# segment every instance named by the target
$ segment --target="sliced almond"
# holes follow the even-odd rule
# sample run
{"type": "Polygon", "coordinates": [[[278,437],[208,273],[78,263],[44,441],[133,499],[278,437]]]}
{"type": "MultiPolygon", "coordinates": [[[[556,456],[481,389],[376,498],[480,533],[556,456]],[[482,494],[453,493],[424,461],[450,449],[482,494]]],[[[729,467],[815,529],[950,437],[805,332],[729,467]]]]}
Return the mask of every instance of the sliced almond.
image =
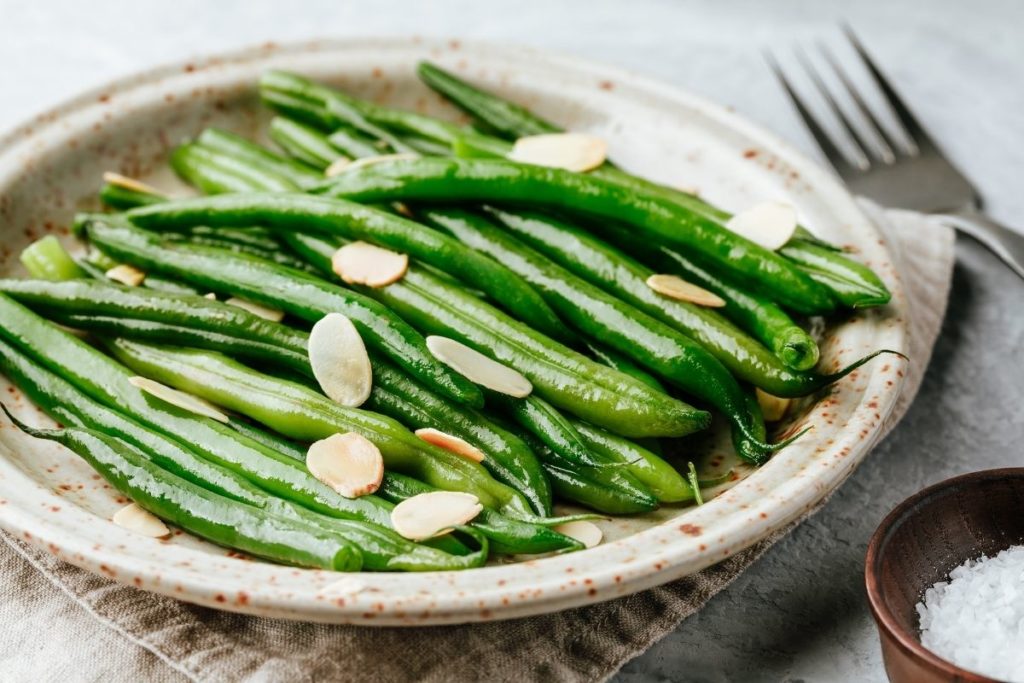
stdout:
{"type": "Polygon", "coordinates": [[[307,452],[306,463],[308,470],[319,480],[347,498],[355,498],[375,492],[379,488],[384,472],[383,459],[379,450],[373,443],[358,433],[350,432],[342,434],[336,434],[311,444],[307,452]]]}
{"type": "Polygon", "coordinates": [[[223,423],[229,423],[228,416],[203,399],[175,389],[150,379],[139,376],[129,378],[129,383],[148,394],[168,403],[193,413],[207,417],[223,423]]]}
{"type": "Polygon", "coordinates": [[[726,303],[721,297],[705,289],[687,281],[675,275],[667,274],[654,274],[647,278],[646,283],[652,290],[664,296],[675,299],[709,307],[723,307],[726,303]]]}
{"type": "Polygon", "coordinates": [[[144,272],[133,266],[126,264],[120,264],[111,268],[105,272],[105,276],[112,280],[128,286],[138,286],[142,284],[146,276],[144,272]]]}
{"type": "Polygon", "coordinates": [[[308,357],[315,378],[326,395],[334,401],[346,407],[356,407],[363,404],[370,395],[372,387],[372,366],[363,341],[349,318],[339,313],[330,313],[318,321],[311,330],[308,342],[308,357]]]}
{"type": "Polygon", "coordinates": [[[484,461],[486,456],[482,451],[460,437],[443,432],[433,428],[421,428],[414,431],[417,437],[429,443],[479,463],[484,461]]]}
{"type": "Polygon", "coordinates": [[[236,297],[229,297],[224,303],[238,307],[248,311],[262,318],[275,322],[280,322],[284,317],[283,311],[254,302],[247,299],[236,297]]]}
{"type": "Polygon", "coordinates": [[[217,297],[215,293],[213,292],[209,292],[205,294],[204,293],[203,297],[210,300],[216,301],[217,297]]]}
{"type": "Polygon", "coordinates": [[[427,336],[426,341],[427,347],[437,359],[475,383],[503,394],[519,398],[527,397],[532,391],[532,384],[527,378],[517,371],[492,359],[461,343],[449,338],[438,336],[427,336]]]}
{"type": "Polygon", "coordinates": [[[763,202],[733,216],[725,225],[728,229],[773,252],[785,245],[792,237],[797,227],[797,218],[795,209],[792,205],[781,202],[763,202]]]}
{"type": "Polygon", "coordinates": [[[351,284],[360,284],[378,288],[394,283],[404,276],[408,268],[408,255],[396,252],[362,241],[354,241],[339,248],[332,257],[332,270],[345,282],[351,284]]]}
{"type": "Polygon", "coordinates": [[[166,193],[163,192],[150,185],[136,179],[114,172],[105,172],[102,177],[104,182],[108,184],[117,186],[132,191],[166,197],[166,193]]]}
{"type": "Polygon", "coordinates": [[[331,177],[341,173],[372,165],[394,161],[417,159],[420,155],[413,153],[398,153],[364,157],[355,160],[349,159],[339,159],[332,163],[325,171],[325,177],[331,177]]]}
{"type": "Polygon", "coordinates": [[[523,163],[564,169],[577,172],[589,171],[603,164],[607,155],[607,144],[603,139],[590,135],[579,133],[552,133],[518,138],[506,158],[523,163]]]}
{"type": "Polygon", "coordinates": [[[768,422],[778,422],[784,417],[792,402],[791,399],[774,396],[758,388],[756,390],[756,397],[759,404],[765,421],[768,422]]]}
{"type": "Polygon", "coordinates": [[[132,502],[113,515],[112,520],[116,525],[147,537],[156,538],[163,538],[171,535],[168,527],[156,516],[132,502]]]}
{"type": "Polygon", "coordinates": [[[583,520],[578,520],[565,523],[553,527],[554,531],[570,537],[583,543],[586,548],[590,548],[597,545],[602,541],[603,533],[601,529],[595,524],[591,522],[583,520]]]}
{"type": "Polygon", "coordinates": [[[476,496],[468,493],[445,491],[435,491],[416,495],[401,502],[391,511],[391,521],[394,528],[400,535],[410,540],[419,541],[448,533],[456,526],[468,523],[478,515],[483,508],[476,496]]]}

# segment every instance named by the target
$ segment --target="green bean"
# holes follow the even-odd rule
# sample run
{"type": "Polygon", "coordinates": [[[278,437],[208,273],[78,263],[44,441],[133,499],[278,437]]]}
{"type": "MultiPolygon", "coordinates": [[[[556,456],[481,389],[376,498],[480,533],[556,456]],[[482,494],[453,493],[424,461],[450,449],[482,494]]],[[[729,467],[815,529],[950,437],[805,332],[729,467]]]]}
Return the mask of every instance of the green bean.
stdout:
{"type": "Polygon", "coordinates": [[[478,412],[449,402],[406,377],[396,368],[382,359],[373,359],[373,390],[366,404],[367,408],[398,420],[411,429],[434,428],[461,438],[480,449],[486,457],[482,464],[494,477],[518,490],[529,501],[536,514],[548,516],[551,510],[551,493],[549,485],[535,456],[526,444],[513,434],[497,425],[478,412]]]}
{"type": "Polygon", "coordinates": [[[387,108],[350,97],[338,91],[315,83],[298,75],[272,69],[262,75],[259,82],[261,96],[269,105],[278,110],[290,114],[324,130],[336,129],[347,122],[335,112],[346,107],[354,110],[366,120],[382,128],[448,144],[464,132],[463,128],[451,123],[415,113],[387,108]]]}
{"type": "Polygon", "coordinates": [[[290,438],[307,441],[326,438],[336,433],[355,432],[363,435],[377,446],[388,469],[406,473],[438,488],[472,493],[485,505],[515,514],[528,514],[529,507],[525,500],[512,489],[491,478],[481,466],[453,453],[431,445],[413,435],[392,419],[366,411],[343,407],[301,384],[263,375],[217,353],[197,350],[181,350],[119,339],[110,343],[109,348],[119,360],[146,376],[245,415],[290,438]]]}
{"type": "Polygon", "coordinates": [[[188,143],[175,149],[171,154],[170,163],[175,172],[187,182],[197,187],[206,194],[216,194],[230,192],[250,191],[254,188],[269,192],[285,192],[298,190],[298,186],[290,180],[274,172],[269,172],[253,165],[249,161],[237,159],[218,151],[193,143],[188,143]]]}
{"type": "Polygon", "coordinates": [[[352,239],[364,239],[418,258],[464,280],[468,284],[485,292],[511,312],[540,330],[557,334],[561,329],[558,319],[536,292],[502,265],[476,253],[449,237],[414,222],[354,203],[300,195],[248,194],[194,199],[159,204],[130,211],[127,215],[132,222],[143,227],[165,230],[202,224],[220,227],[258,224],[287,231],[319,231],[352,239]]]}
{"type": "Polygon", "coordinates": [[[351,319],[367,345],[393,360],[412,375],[442,394],[471,405],[482,405],[483,396],[475,385],[437,361],[426,348],[423,338],[404,322],[380,304],[364,296],[327,283],[317,277],[258,259],[213,248],[163,243],[158,237],[135,228],[111,223],[102,218],[90,217],[83,220],[89,224],[88,233],[93,242],[123,259],[146,269],[165,273],[216,291],[223,291],[287,311],[299,318],[314,322],[330,312],[342,313],[351,319]]]}
{"type": "Polygon", "coordinates": [[[0,291],[31,308],[71,326],[100,331],[119,331],[119,335],[170,343],[176,342],[233,351],[251,359],[268,361],[302,374],[311,374],[306,348],[307,334],[262,318],[244,309],[197,296],[185,296],[89,280],[69,280],[61,283],[33,280],[3,279],[0,283],[0,291]]]}
{"type": "MultiPolygon", "coordinates": [[[[610,430],[628,436],[681,435],[707,427],[709,415],[663,394],[628,376],[605,367],[547,338],[525,325],[508,317],[464,290],[412,265],[404,279],[384,288],[365,291],[429,333],[453,337],[515,368],[531,380],[538,395],[557,407],[610,430]]],[[[295,234],[287,237],[289,246],[320,268],[325,268],[336,245],[314,236],[295,234]]]]}
{"type": "MultiPolygon", "coordinates": [[[[490,214],[506,229],[564,267],[650,315],[692,337],[719,360],[738,378],[777,396],[794,397],[808,395],[839,379],[877,354],[872,354],[833,374],[823,374],[811,371],[795,371],[782,363],[778,357],[733,324],[710,309],[659,295],[645,283],[655,271],[631,258],[615,247],[574,226],[549,216],[530,212],[491,209],[490,214]]],[[[646,252],[629,233],[608,225],[596,228],[617,245],[628,245],[646,252]]]]}
{"type": "Polygon", "coordinates": [[[313,477],[307,470],[290,459],[239,435],[227,425],[195,415],[146,394],[129,383],[132,373],[118,363],[79,339],[58,329],[5,295],[0,294],[0,317],[5,323],[0,329],[0,336],[23,353],[62,377],[96,401],[172,438],[188,434],[190,447],[206,460],[234,471],[267,491],[329,516],[366,521],[390,527],[390,505],[372,495],[348,500],[313,477]]]}
{"type": "Polygon", "coordinates": [[[341,152],[330,144],[326,136],[317,129],[286,117],[276,116],[271,120],[269,128],[269,135],[274,142],[294,158],[322,171],[335,161],[342,157],[341,152]]]}
{"type": "Polygon", "coordinates": [[[595,342],[588,340],[584,340],[585,347],[596,360],[607,366],[632,377],[661,392],[666,392],[665,388],[655,376],[644,370],[622,355],[595,342]]]}
{"type": "Polygon", "coordinates": [[[349,126],[343,125],[334,129],[327,139],[330,144],[345,155],[354,159],[377,156],[386,152],[387,146],[349,126]]]}
{"type": "Polygon", "coordinates": [[[342,571],[358,571],[362,565],[362,555],[358,548],[336,535],[246,506],[208,491],[156,466],[124,442],[98,432],[79,428],[44,430],[31,428],[19,421],[3,406],[4,411],[21,430],[34,437],[54,441],[67,447],[83,458],[117,490],[148,511],[207,540],[272,560],[289,564],[342,571]]]}
{"type": "Polygon", "coordinates": [[[641,445],[610,433],[580,421],[574,421],[574,426],[588,448],[614,462],[625,464],[628,471],[650,490],[662,502],[672,503],[693,500],[693,492],[686,480],[674,467],[660,457],[641,445]]]}
{"type": "Polygon", "coordinates": [[[494,97],[473,87],[453,74],[422,60],[417,67],[417,72],[422,81],[430,87],[453,101],[461,108],[504,136],[513,139],[524,136],[558,132],[557,127],[537,117],[525,108],[508,101],[494,97]]]}
{"type": "Polygon", "coordinates": [[[162,201],[166,201],[167,197],[126,187],[122,185],[108,182],[104,184],[100,191],[100,200],[107,206],[116,210],[126,210],[132,208],[162,201]]]}
{"type": "Polygon", "coordinates": [[[84,273],[80,267],[64,248],[56,237],[51,234],[35,241],[23,250],[20,255],[20,261],[32,276],[48,280],[60,280],[75,277],[83,277],[84,273]]]}
{"type": "Polygon", "coordinates": [[[485,560],[486,552],[463,557],[456,557],[411,543],[394,532],[371,524],[323,516],[282,499],[274,497],[231,470],[206,461],[180,443],[93,401],[67,382],[34,364],[5,342],[0,341],[0,369],[36,403],[45,407],[49,414],[66,424],[95,430],[128,443],[159,467],[212,492],[285,518],[319,527],[325,531],[337,534],[357,545],[363,554],[364,569],[420,571],[454,569],[477,566],[485,560]]]}
{"type": "Polygon", "coordinates": [[[427,221],[440,227],[470,246],[502,262],[536,288],[556,311],[582,334],[611,346],[632,360],[724,413],[732,425],[738,451],[746,458],[756,462],[782,445],[774,446],[753,439],[742,389],[724,365],[694,340],[668,325],[646,314],[571,273],[478,215],[463,211],[427,211],[421,213],[427,221]]]}
{"type": "Polygon", "coordinates": [[[772,350],[786,366],[798,371],[809,370],[815,367],[819,358],[819,349],[814,339],[787,314],[770,299],[737,287],[675,250],[664,249],[658,254],[653,254],[652,258],[671,266],[666,272],[680,271],[684,279],[699,285],[720,296],[726,304],[720,310],[724,315],[772,350]]]}
{"type": "MultiPolygon", "coordinates": [[[[812,279],[825,287],[843,304],[852,307],[865,307],[886,304],[891,296],[881,279],[870,269],[846,257],[800,227],[796,236],[780,250],[781,254],[795,263],[812,279]]],[[[512,139],[544,133],[561,132],[560,128],[520,106],[477,88],[434,65],[424,62],[419,65],[419,74],[425,83],[445,96],[489,127],[512,139]]],[[[729,214],[708,204],[698,197],[628,174],[608,162],[591,173],[604,179],[619,183],[640,192],[653,192],[665,199],[724,223],[730,218],[729,214]]],[[[506,156],[509,148],[487,137],[476,135],[467,135],[455,140],[452,148],[458,156],[506,156]]]]}
{"type": "MultiPolygon", "coordinates": [[[[364,202],[419,200],[426,201],[474,201],[525,204],[535,207],[568,211],[599,220],[611,220],[628,224],[642,237],[665,245],[689,250],[748,287],[759,288],[793,310],[807,314],[829,313],[835,307],[829,292],[782,257],[726,229],[712,218],[663,199],[654,193],[642,194],[617,183],[560,169],[523,164],[502,160],[466,160],[423,157],[410,160],[398,160],[350,169],[311,189],[328,196],[364,202]]],[[[135,211],[150,211],[153,207],[135,211]]]]}
{"type": "MultiPolygon", "coordinates": [[[[490,540],[490,547],[493,552],[508,554],[530,554],[576,550],[584,548],[581,543],[546,526],[507,517],[485,507],[471,523],[470,527],[478,529],[490,540]]],[[[392,472],[387,472],[378,493],[387,500],[397,503],[410,497],[436,490],[420,481],[392,472]]]]}
{"type": "Polygon", "coordinates": [[[315,169],[301,162],[279,155],[236,134],[217,128],[206,128],[195,141],[201,146],[246,163],[250,166],[267,170],[289,179],[300,187],[317,183],[323,179],[323,175],[315,169]]]}

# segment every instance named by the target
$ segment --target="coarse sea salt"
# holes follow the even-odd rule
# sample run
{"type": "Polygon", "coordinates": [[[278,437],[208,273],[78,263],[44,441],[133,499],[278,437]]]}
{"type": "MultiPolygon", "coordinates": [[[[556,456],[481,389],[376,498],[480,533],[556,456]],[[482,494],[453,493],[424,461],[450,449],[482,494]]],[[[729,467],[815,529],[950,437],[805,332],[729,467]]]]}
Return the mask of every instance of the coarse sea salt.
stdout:
{"type": "Polygon", "coordinates": [[[1024,546],[1013,546],[991,558],[983,556],[977,560],[968,561],[951,572],[949,581],[939,582],[926,590],[924,600],[915,605],[920,618],[921,641],[924,646],[939,656],[965,669],[1011,683],[1024,683],[1024,546]]]}

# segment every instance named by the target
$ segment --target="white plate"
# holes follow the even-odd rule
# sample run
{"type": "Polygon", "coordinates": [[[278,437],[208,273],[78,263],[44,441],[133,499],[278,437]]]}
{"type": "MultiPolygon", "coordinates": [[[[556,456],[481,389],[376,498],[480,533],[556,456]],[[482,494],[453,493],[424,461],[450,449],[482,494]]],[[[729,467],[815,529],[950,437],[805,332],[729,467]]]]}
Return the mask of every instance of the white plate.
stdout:
{"type": "MultiPolygon", "coordinates": [[[[726,208],[739,209],[764,199],[785,199],[797,205],[802,222],[827,239],[855,247],[859,257],[878,271],[894,293],[890,307],[861,313],[825,334],[823,367],[837,366],[878,348],[906,351],[905,298],[882,238],[835,179],[772,136],[715,105],[642,77],[549,54],[480,45],[388,39],[269,46],[162,68],[97,89],[39,117],[0,140],[0,269],[17,273],[16,254],[30,240],[50,230],[63,235],[75,210],[92,204],[104,170],[115,170],[166,185],[173,182],[164,164],[169,148],[213,123],[250,135],[262,129],[270,115],[259,106],[255,85],[260,73],[271,67],[291,69],[382,102],[450,116],[456,113],[416,80],[413,67],[420,58],[433,59],[502,92],[566,127],[605,136],[617,163],[664,182],[698,188],[704,196],[726,208]]],[[[82,461],[64,449],[32,440],[5,424],[0,431],[0,523],[6,530],[81,567],[124,583],[212,607],[284,618],[383,625],[434,624],[517,617],[611,599],[695,572],[747,547],[795,519],[843,481],[870,449],[899,392],[905,363],[893,356],[879,358],[838,384],[798,420],[815,430],[727,491],[700,508],[668,508],[648,517],[604,523],[608,543],[584,552],[463,572],[401,575],[365,574],[339,585],[336,573],[293,569],[241,558],[180,533],[167,542],[140,538],[107,521],[123,503],[82,461]]],[[[35,408],[18,399],[19,412],[35,422],[47,423],[35,408]]],[[[17,395],[0,386],[5,402],[17,395]]]]}

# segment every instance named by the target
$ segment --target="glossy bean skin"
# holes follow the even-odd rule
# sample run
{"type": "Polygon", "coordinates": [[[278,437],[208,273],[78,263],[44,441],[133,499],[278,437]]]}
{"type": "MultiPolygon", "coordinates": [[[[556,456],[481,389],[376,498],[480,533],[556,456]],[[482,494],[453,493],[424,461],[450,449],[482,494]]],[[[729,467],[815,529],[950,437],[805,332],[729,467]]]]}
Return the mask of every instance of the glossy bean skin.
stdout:
{"type": "MultiPolygon", "coordinates": [[[[801,228],[793,239],[780,250],[781,255],[792,261],[812,279],[829,290],[833,297],[844,305],[856,308],[883,305],[890,300],[891,295],[881,279],[869,268],[846,257],[837,249],[829,248],[801,228]]],[[[480,89],[433,64],[421,62],[417,70],[423,81],[490,128],[510,139],[539,134],[561,132],[562,129],[525,108],[489,92],[480,89]]],[[[668,201],[679,204],[687,210],[704,214],[724,224],[732,216],[694,195],[661,185],[628,173],[607,162],[592,173],[598,177],[630,187],[641,192],[655,193],[668,201]]],[[[498,141],[479,135],[464,135],[449,142],[458,155],[493,157],[506,155],[509,149],[498,141]]]]}
{"type": "MultiPolygon", "coordinates": [[[[479,530],[490,540],[490,547],[493,552],[508,554],[531,554],[579,550],[583,548],[582,544],[548,527],[504,516],[488,508],[484,508],[478,516],[471,522],[470,526],[479,530]]],[[[378,494],[395,504],[410,497],[435,490],[422,482],[400,474],[387,473],[378,494]]]]}
{"type": "Polygon", "coordinates": [[[741,289],[675,250],[665,248],[653,257],[664,256],[665,272],[677,273],[686,280],[699,285],[721,297],[726,305],[720,309],[723,315],[731,320],[771,350],[786,366],[798,371],[810,370],[818,363],[819,350],[813,338],[773,301],[741,289]]]}
{"type": "Polygon", "coordinates": [[[341,157],[342,153],[330,144],[326,136],[317,129],[295,120],[280,116],[276,116],[271,121],[269,127],[269,134],[272,140],[287,153],[293,157],[315,168],[322,170],[341,157]]]}
{"type": "Polygon", "coordinates": [[[467,201],[517,204],[540,208],[568,211],[593,220],[610,220],[627,224],[640,235],[668,246],[689,250],[745,286],[763,291],[791,309],[804,314],[825,314],[835,309],[830,293],[785,259],[726,229],[712,218],[666,200],[654,193],[642,194],[622,185],[586,174],[501,160],[424,158],[412,160],[397,160],[354,169],[330,179],[312,190],[328,196],[363,202],[402,201],[467,201]]]}
{"type": "Polygon", "coordinates": [[[536,288],[562,317],[571,323],[582,335],[612,347],[646,369],[724,413],[733,427],[737,448],[744,458],[760,462],[773,448],[753,438],[751,418],[746,409],[743,391],[726,367],[701,345],[686,335],[568,271],[482,216],[466,211],[428,209],[422,212],[425,219],[449,232],[468,245],[506,264],[536,288]]]}
{"type": "Polygon", "coordinates": [[[647,286],[646,280],[655,270],[622,250],[619,245],[633,245],[634,249],[649,255],[651,250],[632,239],[629,233],[609,225],[598,228],[609,241],[603,241],[576,226],[546,214],[492,208],[489,212],[502,227],[574,273],[665,323],[689,335],[712,354],[740,380],[754,385],[774,395],[793,398],[808,395],[839,379],[873,356],[866,357],[835,373],[825,374],[811,370],[797,371],[787,366],[771,351],[712,309],[662,296],[647,286]]]}
{"type": "Polygon", "coordinates": [[[244,162],[250,167],[262,168],[288,178],[300,187],[317,183],[322,180],[323,175],[314,168],[302,162],[277,154],[234,133],[219,128],[207,128],[199,136],[196,141],[199,145],[244,162]]]}
{"type": "Polygon", "coordinates": [[[205,460],[184,444],[94,401],[62,379],[30,361],[5,342],[0,341],[0,369],[30,398],[63,424],[95,430],[123,441],[136,449],[157,466],[206,490],[286,519],[312,526],[336,535],[358,547],[363,556],[363,568],[372,571],[426,571],[468,568],[483,563],[486,553],[453,555],[410,542],[391,530],[369,523],[321,515],[282,498],[275,497],[231,470],[205,460]]]}
{"type": "Polygon", "coordinates": [[[135,449],[124,442],[96,431],[79,428],[44,430],[29,428],[8,414],[20,429],[33,436],[62,444],[83,458],[115,489],[151,513],[209,541],[281,563],[341,571],[358,571],[362,566],[362,554],[356,546],[329,532],[268,513],[215,494],[156,466],[135,449]]]}
{"type": "Polygon", "coordinates": [[[122,362],[141,374],[245,415],[289,438],[304,441],[315,441],[339,433],[355,432],[364,436],[379,449],[387,468],[406,473],[438,488],[473,493],[484,505],[521,515],[530,513],[530,508],[524,499],[512,489],[491,478],[480,465],[419,439],[393,419],[364,410],[344,407],[299,383],[264,375],[215,352],[167,347],[119,339],[109,345],[110,350],[122,362]]]}
{"type": "Polygon", "coordinates": [[[318,277],[256,258],[215,248],[166,243],[158,236],[130,226],[111,223],[102,218],[86,219],[90,239],[103,249],[146,270],[165,273],[210,290],[228,293],[282,310],[313,323],[332,311],[348,316],[368,346],[391,358],[408,372],[443,394],[472,405],[482,405],[483,397],[478,388],[436,360],[429,352],[421,335],[390,311],[370,298],[326,282],[318,277]]]}
{"type": "Polygon", "coordinates": [[[184,180],[207,194],[215,194],[257,190],[271,192],[290,192],[299,189],[297,184],[273,172],[268,172],[243,160],[239,160],[219,152],[194,143],[188,143],[175,149],[171,154],[170,163],[175,172],[184,180]]]}
{"type": "Polygon", "coordinates": [[[231,427],[173,406],[147,394],[129,383],[133,373],[113,359],[77,338],[61,330],[5,295],[0,294],[0,319],[4,320],[0,336],[20,352],[64,379],[95,401],[171,438],[188,433],[191,448],[204,459],[233,471],[271,493],[328,516],[366,521],[390,528],[390,504],[371,495],[349,500],[313,477],[301,464],[235,432],[231,427]]]}
{"type": "Polygon", "coordinates": [[[18,279],[1,279],[0,291],[29,307],[70,326],[156,341],[176,342],[234,351],[252,359],[272,362],[302,374],[310,374],[308,359],[305,349],[307,334],[262,318],[242,308],[196,296],[180,295],[91,280],[70,280],[59,282],[18,279]]]}
{"type": "Polygon", "coordinates": [[[516,275],[500,264],[461,245],[458,241],[420,224],[386,212],[354,203],[298,194],[267,194],[251,193],[199,198],[156,204],[129,211],[126,215],[134,224],[151,229],[172,230],[198,225],[221,227],[238,227],[256,224],[289,232],[300,231],[322,232],[354,240],[364,240],[407,254],[461,279],[468,285],[482,291],[519,318],[538,329],[557,335],[561,328],[559,320],[539,295],[516,275]]]}
{"type": "MultiPolygon", "coordinates": [[[[663,436],[691,433],[707,426],[710,416],[668,396],[629,376],[601,365],[510,318],[462,288],[413,266],[402,280],[384,288],[363,290],[377,298],[427,333],[453,337],[520,371],[530,379],[538,395],[560,409],[627,436],[663,436]]],[[[322,269],[328,268],[329,256],[338,245],[313,235],[294,234],[288,237],[288,245],[322,269]]]]}
{"type": "Polygon", "coordinates": [[[433,428],[463,439],[481,450],[485,454],[484,466],[494,476],[519,491],[531,504],[534,511],[541,516],[549,516],[551,511],[551,489],[535,455],[522,440],[493,422],[480,412],[452,403],[433,393],[404,375],[394,366],[382,359],[373,361],[374,386],[366,408],[397,419],[410,429],[433,428]]]}

